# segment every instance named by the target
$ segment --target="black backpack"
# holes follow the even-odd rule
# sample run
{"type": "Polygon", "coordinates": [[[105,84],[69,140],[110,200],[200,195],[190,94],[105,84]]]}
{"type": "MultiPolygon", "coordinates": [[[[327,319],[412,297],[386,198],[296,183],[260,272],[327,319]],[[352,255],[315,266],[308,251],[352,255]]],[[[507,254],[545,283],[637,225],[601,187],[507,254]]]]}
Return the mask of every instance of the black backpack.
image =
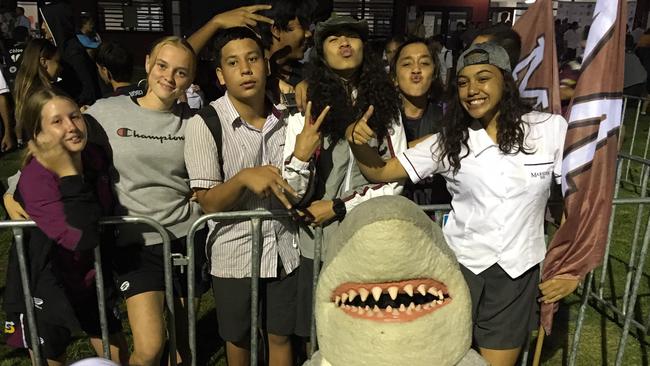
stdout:
{"type": "Polygon", "coordinates": [[[223,167],[224,163],[222,151],[222,144],[223,146],[221,125],[219,117],[216,111],[212,106],[208,104],[196,113],[201,117],[211,133],[215,142],[218,155],[218,160],[219,168],[222,178],[225,182],[225,176],[223,167]]]}

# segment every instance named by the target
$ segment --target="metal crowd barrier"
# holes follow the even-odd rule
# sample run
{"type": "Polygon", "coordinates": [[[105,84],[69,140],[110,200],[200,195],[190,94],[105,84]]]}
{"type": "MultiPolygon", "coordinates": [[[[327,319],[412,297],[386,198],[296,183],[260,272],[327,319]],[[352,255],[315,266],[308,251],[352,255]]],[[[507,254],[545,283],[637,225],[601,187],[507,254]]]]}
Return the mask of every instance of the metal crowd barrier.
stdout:
{"type": "MultiPolygon", "coordinates": [[[[635,319],[633,312],[636,302],[646,254],[650,240],[650,225],[646,225],[641,251],[637,250],[639,233],[641,229],[644,205],[650,205],[650,199],[646,193],[650,176],[650,161],[622,153],[618,161],[614,205],[609,228],[605,258],[608,258],[616,210],[619,205],[639,205],[630,257],[622,308],[605,298],[603,292],[606,280],[608,261],[602,267],[600,280],[596,289],[592,289],[594,273],[589,273],[584,282],[581,303],[573,342],[569,357],[569,365],[575,364],[587,304],[589,300],[594,300],[605,306],[624,319],[623,334],[618,348],[616,365],[621,365],[625,344],[625,340],[631,326],[646,332],[650,329],[650,317],[643,324],[635,319]],[[622,174],[624,162],[632,161],[649,167],[643,171],[640,187],[642,198],[619,198],[619,186],[623,183],[622,174]]],[[[195,281],[196,273],[194,253],[194,238],[197,231],[203,227],[206,222],[213,220],[249,220],[251,224],[252,241],[251,262],[251,365],[258,365],[258,324],[259,282],[262,246],[261,225],[263,220],[282,218],[288,218],[289,214],[285,211],[256,210],[217,213],[202,216],[191,227],[187,236],[187,256],[173,262],[177,265],[187,265],[188,277],[188,333],[191,356],[191,365],[197,366],[196,317],[196,302],[195,281]]],[[[147,224],[162,236],[165,266],[165,296],[168,314],[168,328],[170,364],[176,365],[176,348],[172,278],[172,257],[169,235],[162,225],[152,219],[144,217],[111,217],[100,220],[100,225],[137,224],[147,224]]],[[[39,344],[32,298],[29,286],[29,281],[23,241],[23,228],[36,226],[33,221],[0,221],[0,228],[12,228],[14,232],[25,299],[28,323],[32,345],[39,344]]],[[[110,345],[109,345],[100,250],[95,248],[95,266],[104,358],[110,358],[110,345]]],[[[321,263],[322,230],[317,227],[314,260],[313,289],[314,297],[321,263]]],[[[451,210],[451,205],[423,205],[422,209],[427,212],[433,212],[435,220],[438,224],[443,225],[443,215],[451,210]]],[[[310,355],[317,349],[317,341],[313,307],[310,355]]],[[[39,347],[32,347],[35,364],[41,365],[43,361],[39,347]]],[[[527,365],[529,341],[522,352],[522,365],[527,365]]]]}
{"type": "MultiPolygon", "coordinates": [[[[124,217],[108,217],[100,220],[100,225],[144,224],[149,226],[159,233],[163,241],[164,263],[165,298],[167,310],[170,364],[176,366],[176,350],[174,301],[172,283],[172,271],[170,238],[165,228],[155,220],[145,217],[122,216],[124,217]]],[[[33,364],[41,366],[45,364],[41,351],[34,309],[34,301],[31,294],[28,265],[25,250],[23,229],[37,226],[34,221],[0,221],[0,228],[9,228],[13,230],[24,296],[28,326],[30,333],[31,348],[33,356],[33,364]]],[[[95,258],[96,282],[102,342],[104,358],[111,359],[108,328],[106,314],[105,294],[101,261],[101,251],[99,246],[94,249],[95,258]]]]}
{"type": "MultiPolygon", "coordinates": [[[[647,133],[643,147],[643,154],[639,153],[635,153],[635,148],[638,148],[637,139],[647,127],[647,123],[640,123],[641,112],[641,108],[644,101],[650,101],[650,99],[631,96],[624,96],[622,115],[623,127],[628,127],[631,122],[632,131],[625,131],[625,135],[624,139],[631,138],[629,147],[626,148],[624,153],[630,156],[635,156],[647,159],[650,152],[650,133],[647,133]],[[627,108],[631,101],[636,101],[636,109],[627,108]],[[626,114],[630,114],[632,121],[626,121],[626,114]]],[[[637,162],[633,161],[627,161],[621,182],[628,184],[639,189],[641,182],[635,178],[633,166],[637,166],[637,162]]],[[[647,167],[641,163],[640,167],[641,171],[638,175],[639,179],[643,175],[643,171],[647,167]]]]}
{"type": "Polygon", "coordinates": [[[650,328],[650,317],[645,322],[636,320],[634,311],[638,298],[640,285],[647,253],[650,242],[650,222],[644,209],[650,202],[647,192],[650,175],[650,160],[626,154],[620,154],[617,166],[612,214],[609,224],[604,261],[600,269],[598,282],[594,284],[595,271],[590,272],[584,280],[581,293],[581,300],[573,340],[568,359],[568,365],[575,365],[587,306],[590,300],[596,303],[594,307],[609,311],[616,315],[623,323],[623,327],[616,354],[615,365],[622,365],[627,337],[632,326],[646,334],[650,328]],[[634,224],[634,229],[628,261],[624,289],[620,305],[614,290],[610,296],[605,295],[606,283],[609,279],[610,254],[616,218],[617,208],[623,206],[636,205],[637,209],[634,224]],[[639,197],[620,198],[620,187],[627,183],[623,171],[628,169],[631,162],[643,165],[641,180],[639,197]],[[639,249],[640,234],[645,224],[642,243],[639,249]]]}
{"type": "MultiPolygon", "coordinates": [[[[196,274],[194,255],[194,238],[197,231],[203,227],[205,223],[212,220],[216,221],[233,220],[250,220],[252,237],[251,266],[251,327],[250,331],[251,365],[258,366],[258,306],[259,278],[261,262],[261,221],[266,219],[289,218],[289,214],[285,211],[254,210],[256,211],[246,211],[226,212],[204,215],[195,222],[190,229],[187,236],[188,294],[188,323],[189,345],[191,353],[191,366],[197,366],[196,319],[196,307],[195,303],[196,297],[194,286],[196,274]]],[[[322,229],[316,227],[315,242],[313,279],[312,288],[314,298],[316,293],[316,288],[321,265],[322,229]]],[[[442,223],[443,213],[451,210],[451,205],[427,205],[422,207],[424,211],[434,212],[436,222],[442,223]]],[[[315,301],[312,301],[312,316],[310,336],[310,355],[314,353],[317,348],[317,341],[315,319],[315,301]]]]}
{"type": "MultiPolygon", "coordinates": [[[[196,307],[195,303],[196,297],[194,285],[196,274],[194,255],[194,238],[197,231],[203,227],[205,223],[212,220],[217,221],[250,220],[252,237],[251,266],[251,316],[250,339],[251,356],[250,365],[258,366],[258,335],[257,331],[259,322],[258,315],[259,282],[261,263],[262,240],[261,233],[261,222],[264,220],[290,217],[287,211],[253,210],[255,211],[246,211],[224,212],[205,215],[199,218],[190,229],[187,236],[187,259],[188,270],[187,274],[188,288],[188,321],[189,345],[191,353],[191,366],[197,366],[196,319],[196,307]]],[[[313,285],[314,295],[318,274],[320,270],[322,233],[322,229],[318,228],[316,232],[316,241],[314,257],[314,281],[313,285]]],[[[313,351],[316,342],[315,325],[312,312],[311,346],[313,351]]]]}

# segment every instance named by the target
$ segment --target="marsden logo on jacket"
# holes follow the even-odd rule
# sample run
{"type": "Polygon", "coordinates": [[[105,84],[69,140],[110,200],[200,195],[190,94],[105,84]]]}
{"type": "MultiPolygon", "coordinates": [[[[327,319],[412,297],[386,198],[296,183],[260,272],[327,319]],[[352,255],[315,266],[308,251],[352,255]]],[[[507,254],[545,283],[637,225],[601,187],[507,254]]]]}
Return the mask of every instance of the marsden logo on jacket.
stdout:
{"type": "Polygon", "coordinates": [[[157,140],[162,144],[168,141],[184,141],[184,136],[172,136],[171,134],[165,135],[153,135],[141,134],[137,132],[138,131],[133,129],[127,128],[118,128],[116,132],[118,136],[123,137],[135,138],[149,140],[157,140]]]}

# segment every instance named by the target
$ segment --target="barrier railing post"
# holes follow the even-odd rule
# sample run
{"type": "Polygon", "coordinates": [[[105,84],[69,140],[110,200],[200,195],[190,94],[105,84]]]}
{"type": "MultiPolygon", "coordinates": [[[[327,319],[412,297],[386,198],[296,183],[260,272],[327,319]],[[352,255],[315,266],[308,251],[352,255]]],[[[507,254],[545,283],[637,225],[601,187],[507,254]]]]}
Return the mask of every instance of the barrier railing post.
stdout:
{"type": "Polygon", "coordinates": [[[169,364],[172,366],[177,366],[176,349],[175,314],[172,277],[171,241],[167,230],[158,222],[148,217],[128,216],[122,217],[108,217],[100,220],[101,225],[138,224],[144,224],[152,228],[161,236],[163,248],[165,296],[165,303],[167,307],[167,322],[169,358],[169,364]]]}
{"type": "Polygon", "coordinates": [[[317,337],[315,319],[316,295],[317,284],[321,266],[322,256],[323,230],[322,226],[315,229],[315,240],[314,251],[313,266],[312,289],[312,302],[311,317],[310,340],[309,359],[318,348],[317,341],[317,337]]]}
{"type": "Polygon", "coordinates": [[[95,271],[96,289],[98,301],[98,307],[100,323],[103,351],[103,357],[110,360],[111,356],[109,336],[107,321],[105,297],[104,279],[103,274],[102,264],[101,247],[98,245],[94,250],[95,264],[94,262],[95,271]]]}
{"type": "Polygon", "coordinates": [[[196,309],[197,307],[195,303],[196,296],[195,291],[195,279],[196,273],[194,253],[194,237],[197,230],[202,224],[197,221],[191,227],[186,237],[186,253],[188,258],[187,273],[188,297],[187,301],[188,325],[188,339],[191,358],[191,366],[197,366],[197,353],[196,330],[196,309]]]}
{"type": "Polygon", "coordinates": [[[587,303],[590,296],[590,290],[593,277],[593,272],[589,272],[586,277],[583,285],[582,290],[581,304],[579,308],[577,320],[576,327],[574,334],[572,345],[569,355],[568,366],[574,366],[576,361],[578,348],[582,330],[582,326],[584,319],[586,308],[587,303]]]}
{"type": "MultiPolygon", "coordinates": [[[[632,278],[635,271],[637,256],[637,249],[643,211],[644,205],[640,203],[637,207],[637,212],[631,249],[629,259],[623,298],[623,314],[625,314],[629,298],[629,290],[632,282],[632,278]]],[[[650,170],[645,169],[642,177],[641,192],[641,197],[647,197],[646,193],[650,170]]]]}
{"type": "Polygon", "coordinates": [[[44,364],[41,353],[40,344],[40,340],[38,333],[35,313],[34,308],[34,301],[31,292],[29,274],[29,269],[26,258],[24,241],[23,228],[13,228],[13,231],[20,271],[21,282],[23,289],[25,307],[30,335],[31,348],[34,364],[39,365],[44,364]]]}
{"type": "MultiPolygon", "coordinates": [[[[614,222],[616,215],[617,205],[613,205],[610,219],[608,227],[607,242],[603,259],[603,266],[601,272],[600,279],[598,285],[598,293],[599,297],[604,297],[604,286],[606,279],[606,275],[609,264],[609,254],[611,246],[612,237],[614,222]]],[[[613,197],[618,198],[619,194],[620,184],[624,159],[620,155],[617,162],[616,178],[613,197]]]]}
{"type": "MultiPolygon", "coordinates": [[[[635,143],[637,131],[638,123],[638,119],[635,119],[632,133],[632,137],[628,153],[630,154],[628,155],[633,155],[633,151],[635,143]]],[[[625,180],[627,181],[629,178],[629,174],[631,161],[628,161],[628,162],[625,173],[625,180]]],[[[624,123],[625,119],[625,112],[628,101],[628,97],[625,97],[624,99],[623,118],[622,120],[624,123]]]]}
{"type": "Polygon", "coordinates": [[[251,355],[250,362],[251,366],[258,366],[258,335],[257,331],[258,327],[258,319],[259,309],[258,305],[259,293],[259,281],[261,262],[260,263],[261,253],[261,235],[261,218],[251,218],[252,245],[251,258],[251,310],[250,343],[251,355]]]}
{"type": "Polygon", "coordinates": [[[164,269],[165,291],[165,301],[167,305],[168,329],[169,347],[169,360],[171,366],[177,366],[177,356],[175,321],[175,308],[173,291],[172,270],[171,245],[170,239],[166,231],[160,233],[163,237],[163,249],[164,269]]]}
{"type": "Polygon", "coordinates": [[[648,246],[650,242],[650,223],[646,225],[646,229],[639,257],[639,261],[637,267],[629,299],[629,303],[625,315],[625,320],[621,338],[619,342],[619,346],[617,351],[615,365],[621,365],[626,343],[627,336],[629,331],[632,319],[634,316],[634,306],[635,308],[637,298],[639,285],[643,274],[643,269],[646,257],[648,246]]]}

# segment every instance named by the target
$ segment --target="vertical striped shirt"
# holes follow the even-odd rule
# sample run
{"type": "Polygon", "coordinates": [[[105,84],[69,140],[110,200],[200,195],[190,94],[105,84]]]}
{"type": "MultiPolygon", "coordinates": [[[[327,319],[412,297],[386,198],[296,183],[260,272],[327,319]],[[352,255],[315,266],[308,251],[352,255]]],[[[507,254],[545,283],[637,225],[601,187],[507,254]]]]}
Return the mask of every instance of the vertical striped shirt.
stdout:
{"type": "MultiPolygon", "coordinates": [[[[282,112],[274,107],[261,130],[256,128],[241,118],[227,94],[210,104],[216,111],[219,117],[222,131],[223,177],[219,169],[217,145],[206,124],[198,114],[188,121],[185,137],[185,159],[191,188],[209,189],[230,179],[243,169],[266,165],[272,165],[282,169],[286,125],[282,112]]],[[[211,248],[211,274],[218,277],[231,278],[243,278],[251,276],[251,260],[252,239],[250,221],[246,219],[234,221],[209,221],[208,248],[211,248]]],[[[299,264],[296,229],[289,219],[262,220],[262,234],[261,277],[268,278],[277,277],[279,256],[286,273],[291,273],[299,264]]],[[[261,198],[246,189],[232,211],[263,209],[283,209],[282,204],[272,195],[267,198],[261,198]]]]}

